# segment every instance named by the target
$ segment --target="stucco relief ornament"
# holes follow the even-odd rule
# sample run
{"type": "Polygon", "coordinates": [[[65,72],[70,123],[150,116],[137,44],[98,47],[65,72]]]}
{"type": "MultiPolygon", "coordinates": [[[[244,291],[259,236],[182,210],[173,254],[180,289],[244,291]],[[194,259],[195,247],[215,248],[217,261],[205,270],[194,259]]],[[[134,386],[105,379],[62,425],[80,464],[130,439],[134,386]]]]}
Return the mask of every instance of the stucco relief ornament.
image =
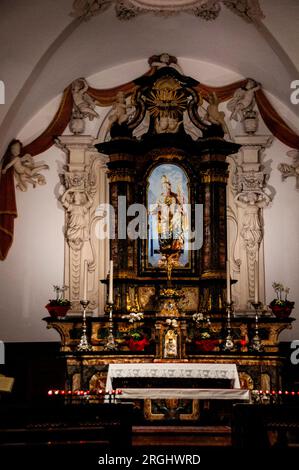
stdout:
{"type": "Polygon", "coordinates": [[[87,191],[70,188],[65,192],[61,198],[61,202],[67,213],[67,221],[65,235],[68,242],[72,249],[76,251],[80,250],[84,242],[89,240],[89,210],[92,205],[92,199],[87,191]]]}
{"type": "Polygon", "coordinates": [[[296,190],[298,190],[299,192],[299,150],[291,150],[287,152],[287,154],[291,159],[292,157],[292,164],[282,163],[281,162],[278,166],[278,170],[281,172],[282,180],[283,181],[289,177],[291,177],[291,176],[296,178],[296,190]]]}
{"type": "Polygon", "coordinates": [[[208,21],[214,20],[218,17],[221,10],[221,3],[247,22],[254,22],[262,20],[264,16],[259,4],[259,0],[75,0],[73,3],[73,9],[71,16],[82,18],[86,20],[103,12],[112,5],[114,5],[117,18],[121,20],[130,20],[141,14],[148,13],[166,17],[172,15],[178,14],[182,12],[189,13],[208,21]]]}
{"type": "Polygon", "coordinates": [[[250,298],[254,298],[255,280],[255,263],[258,259],[259,248],[263,238],[263,223],[260,210],[266,207],[270,204],[271,200],[270,196],[261,190],[256,190],[254,191],[243,191],[235,196],[235,201],[237,206],[242,208],[244,211],[240,233],[244,243],[247,255],[248,269],[248,274],[249,294],[250,298]]]}
{"type": "Polygon", "coordinates": [[[80,134],[84,132],[85,127],[84,118],[88,117],[90,121],[99,116],[97,112],[95,111],[96,101],[91,98],[87,93],[88,88],[88,84],[84,78],[80,78],[75,80],[72,84],[73,107],[71,120],[69,125],[70,129],[73,134],[80,134]]]}
{"type": "Polygon", "coordinates": [[[8,164],[3,168],[2,173],[5,174],[9,168],[13,166],[14,170],[14,175],[17,181],[16,187],[22,191],[26,192],[28,188],[28,183],[32,184],[34,189],[37,185],[45,185],[46,181],[45,177],[39,171],[46,169],[50,169],[48,165],[41,162],[36,162],[30,154],[26,154],[21,157],[22,149],[22,143],[18,140],[14,140],[10,145],[9,152],[10,150],[10,160],[8,164]]]}
{"type": "Polygon", "coordinates": [[[151,67],[157,67],[157,69],[160,69],[164,67],[169,67],[173,68],[179,72],[179,73],[183,74],[183,72],[181,68],[178,64],[177,62],[177,58],[168,54],[169,53],[163,53],[159,55],[154,55],[149,58],[148,62],[151,67]]]}

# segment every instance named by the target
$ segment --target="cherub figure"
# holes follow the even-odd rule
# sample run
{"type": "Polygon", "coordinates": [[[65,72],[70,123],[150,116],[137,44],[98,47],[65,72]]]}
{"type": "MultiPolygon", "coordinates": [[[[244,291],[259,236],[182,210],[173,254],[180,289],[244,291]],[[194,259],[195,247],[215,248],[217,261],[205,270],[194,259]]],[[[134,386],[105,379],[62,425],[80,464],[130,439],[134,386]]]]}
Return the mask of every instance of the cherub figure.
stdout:
{"type": "Polygon", "coordinates": [[[24,192],[26,192],[28,188],[27,183],[31,183],[34,188],[35,188],[37,184],[42,185],[46,184],[46,180],[44,176],[39,172],[40,170],[49,169],[49,166],[41,162],[34,162],[34,160],[30,154],[26,154],[21,157],[23,145],[19,140],[13,140],[10,145],[8,151],[10,155],[10,160],[8,164],[3,168],[2,173],[5,174],[9,168],[13,166],[14,170],[14,174],[16,178],[17,182],[17,188],[24,192]]]}
{"type": "Polygon", "coordinates": [[[281,172],[283,181],[287,178],[291,176],[295,176],[296,180],[296,189],[299,190],[299,150],[294,149],[287,152],[287,155],[292,158],[292,164],[282,163],[281,162],[278,166],[278,170],[281,172]]]}
{"type": "Polygon", "coordinates": [[[163,54],[151,56],[148,61],[149,65],[152,67],[157,67],[157,69],[159,69],[165,67],[169,67],[173,68],[182,74],[183,72],[181,68],[178,64],[177,62],[177,58],[173,56],[171,56],[167,53],[161,53],[163,54]]]}
{"type": "Polygon", "coordinates": [[[166,112],[162,113],[159,114],[155,121],[155,129],[157,133],[174,133],[178,132],[180,124],[184,121],[179,121],[179,120],[176,116],[166,112]]]}
{"type": "Polygon", "coordinates": [[[243,121],[245,117],[245,112],[252,111],[255,103],[254,97],[254,93],[260,88],[260,84],[256,83],[253,79],[248,79],[247,84],[246,82],[245,88],[240,88],[236,90],[234,94],[232,99],[228,102],[227,107],[231,113],[230,120],[233,119],[237,121],[243,121]]]}
{"type": "Polygon", "coordinates": [[[99,116],[95,109],[96,101],[94,100],[86,93],[88,89],[88,84],[84,78],[79,78],[72,83],[72,94],[74,103],[73,110],[73,114],[77,117],[88,117],[90,121],[99,116]]]}
{"type": "Polygon", "coordinates": [[[116,96],[116,99],[112,106],[112,110],[109,116],[110,125],[110,129],[114,123],[119,123],[117,124],[121,125],[127,122],[132,113],[133,108],[134,107],[129,104],[127,104],[125,94],[123,91],[119,91],[116,96]]]}
{"type": "Polygon", "coordinates": [[[222,128],[224,133],[229,135],[229,131],[225,121],[225,114],[223,111],[219,111],[218,107],[219,105],[219,100],[215,92],[209,94],[208,99],[209,104],[206,111],[205,119],[212,124],[221,125],[222,128]]]}

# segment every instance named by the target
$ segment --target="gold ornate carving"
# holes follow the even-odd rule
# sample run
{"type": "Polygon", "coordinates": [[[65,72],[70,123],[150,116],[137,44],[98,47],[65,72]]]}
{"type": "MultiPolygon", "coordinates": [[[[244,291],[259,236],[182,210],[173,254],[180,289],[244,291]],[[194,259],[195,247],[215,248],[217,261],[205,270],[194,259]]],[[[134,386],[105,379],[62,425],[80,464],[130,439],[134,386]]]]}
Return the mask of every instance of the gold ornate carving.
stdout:
{"type": "Polygon", "coordinates": [[[181,299],[179,299],[178,304],[178,308],[183,311],[195,311],[197,308],[199,300],[199,292],[198,288],[191,287],[187,287],[183,289],[183,295],[181,299]]]}
{"type": "Polygon", "coordinates": [[[178,112],[182,113],[186,108],[187,104],[187,100],[185,94],[182,90],[180,83],[175,79],[171,77],[166,76],[156,81],[147,99],[149,104],[148,108],[150,113],[156,118],[162,115],[166,112],[168,114],[169,112],[178,113],[178,112]]]}
{"type": "Polygon", "coordinates": [[[240,372],[239,375],[240,384],[242,389],[254,390],[254,382],[252,378],[248,373],[244,372],[240,372]]]}
{"type": "Polygon", "coordinates": [[[97,372],[91,377],[91,378],[89,382],[89,390],[92,391],[96,391],[100,390],[105,391],[106,385],[107,376],[107,372],[101,371],[97,372]]]}
{"type": "Polygon", "coordinates": [[[174,153],[162,154],[156,155],[154,158],[155,161],[162,160],[172,160],[174,159],[179,160],[183,160],[184,158],[184,156],[179,154],[175,152],[174,153]]]}
{"type": "Polygon", "coordinates": [[[226,273],[223,271],[206,271],[202,273],[201,278],[204,279],[226,279],[226,273]]]}
{"type": "Polygon", "coordinates": [[[138,290],[141,307],[142,310],[151,309],[153,308],[153,303],[155,296],[156,292],[155,287],[149,286],[145,286],[143,287],[139,287],[138,290]]]}
{"type": "Polygon", "coordinates": [[[134,182],[134,175],[132,175],[132,172],[125,169],[121,170],[117,170],[109,171],[108,175],[109,181],[110,183],[121,182],[127,182],[129,183],[134,182]]]}
{"type": "Polygon", "coordinates": [[[165,399],[165,413],[153,413],[152,408],[152,401],[154,400],[148,399],[144,399],[144,415],[147,420],[154,421],[161,420],[165,420],[167,416],[166,413],[170,415],[170,416],[174,415],[180,420],[197,420],[199,417],[199,400],[192,400],[192,413],[182,413],[178,412],[188,400],[172,399],[165,399]]]}

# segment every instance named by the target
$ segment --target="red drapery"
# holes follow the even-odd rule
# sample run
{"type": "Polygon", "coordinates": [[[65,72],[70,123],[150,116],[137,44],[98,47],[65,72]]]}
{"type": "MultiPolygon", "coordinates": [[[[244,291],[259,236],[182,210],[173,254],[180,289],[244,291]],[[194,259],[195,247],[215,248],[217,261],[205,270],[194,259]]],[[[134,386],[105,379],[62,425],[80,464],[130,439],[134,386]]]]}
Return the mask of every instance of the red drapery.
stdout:
{"type": "MultiPolygon", "coordinates": [[[[13,240],[14,219],[17,215],[13,170],[11,167],[6,174],[1,176],[0,183],[0,259],[5,260],[13,240]]],[[[70,120],[72,112],[73,101],[72,96],[71,85],[64,92],[60,105],[52,121],[42,134],[24,148],[24,153],[28,153],[34,156],[39,154],[45,151],[52,146],[55,138],[63,133],[70,120]]],[[[299,148],[299,135],[294,132],[284,121],[275,110],[261,88],[255,94],[257,105],[262,117],[272,134],[288,146],[292,148],[299,148]]],[[[110,89],[97,89],[89,87],[88,94],[97,101],[100,106],[111,106],[115,100],[117,93],[121,91],[127,94],[133,93],[137,86],[133,80],[127,83],[110,89]]],[[[220,102],[226,101],[231,98],[236,90],[246,84],[247,80],[242,80],[231,84],[220,87],[214,87],[199,83],[195,89],[205,98],[211,93],[215,92],[220,102]]],[[[156,68],[152,67],[145,75],[151,75],[155,72],[156,68]]]]}

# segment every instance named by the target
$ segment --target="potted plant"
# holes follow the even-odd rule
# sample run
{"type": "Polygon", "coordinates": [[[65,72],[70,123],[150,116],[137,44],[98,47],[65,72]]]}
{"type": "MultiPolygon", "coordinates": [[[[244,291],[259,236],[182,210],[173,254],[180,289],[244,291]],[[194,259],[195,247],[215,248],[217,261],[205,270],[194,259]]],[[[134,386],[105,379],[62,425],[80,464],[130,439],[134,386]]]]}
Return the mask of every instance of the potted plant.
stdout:
{"type": "Polygon", "coordinates": [[[48,304],[44,307],[49,311],[50,316],[57,318],[58,317],[64,317],[67,313],[71,306],[71,302],[68,300],[64,298],[64,294],[68,287],[64,285],[62,287],[55,285],[53,287],[54,291],[56,294],[56,299],[50,299],[48,304]]]}
{"type": "Polygon", "coordinates": [[[285,318],[289,317],[294,306],[295,302],[289,301],[287,298],[290,290],[288,287],[284,287],[282,283],[273,282],[272,286],[276,294],[276,298],[272,300],[269,306],[272,311],[277,318],[285,318]]]}
{"type": "Polygon", "coordinates": [[[199,312],[194,314],[192,318],[195,322],[194,338],[193,338],[195,349],[199,351],[207,352],[214,351],[219,344],[219,339],[215,337],[215,334],[211,327],[209,316],[206,320],[203,313],[199,312]]]}
{"type": "Polygon", "coordinates": [[[135,327],[135,322],[139,322],[144,319],[143,313],[139,312],[130,312],[129,314],[121,317],[128,319],[130,324],[132,324],[132,328],[129,328],[125,335],[126,343],[128,347],[131,351],[144,351],[145,347],[149,345],[149,342],[142,329],[136,326],[135,327]]]}

